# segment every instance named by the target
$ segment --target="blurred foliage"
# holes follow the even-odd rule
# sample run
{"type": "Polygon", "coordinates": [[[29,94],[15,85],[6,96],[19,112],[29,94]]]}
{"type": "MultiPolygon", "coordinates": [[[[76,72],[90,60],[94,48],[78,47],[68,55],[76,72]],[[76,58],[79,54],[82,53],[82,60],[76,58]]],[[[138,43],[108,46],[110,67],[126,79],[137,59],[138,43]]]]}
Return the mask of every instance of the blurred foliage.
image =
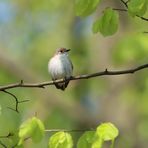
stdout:
{"type": "Polygon", "coordinates": [[[75,3],[75,5],[76,15],[81,16],[87,16],[91,14],[91,13],[95,11],[100,1],[101,0],[90,0],[92,1],[86,0],[88,1],[84,0],[76,0],[75,3]]]}
{"type": "MultiPolygon", "coordinates": [[[[102,71],[106,68],[113,69],[127,69],[148,62],[148,35],[141,32],[147,31],[147,22],[135,17],[131,17],[125,12],[119,13],[119,17],[120,23],[118,32],[111,37],[105,38],[98,34],[92,34],[91,27],[94,19],[102,15],[102,10],[107,6],[118,8],[122,7],[121,1],[106,1],[99,3],[99,8],[91,15],[85,18],[81,18],[75,15],[74,1],[64,0],[60,1],[50,0],[0,0],[0,85],[19,82],[23,79],[26,82],[39,82],[51,80],[47,70],[47,65],[48,61],[53,55],[56,49],[60,47],[66,47],[72,49],[69,55],[73,62],[74,68],[74,75],[84,74],[102,71]]],[[[121,133],[116,142],[114,147],[127,148],[136,147],[145,148],[148,144],[147,124],[148,108],[147,110],[148,98],[148,71],[146,69],[131,75],[100,77],[88,80],[72,81],[64,93],[60,91],[53,86],[46,87],[46,89],[30,89],[20,88],[9,90],[17,96],[19,100],[29,99],[31,101],[19,104],[19,114],[7,108],[8,107],[15,108],[15,103],[12,97],[2,92],[0,94],[0,136],[6,135],[10,132],[17,133],[19,127],[22,122],[35,115],[43,121],[47,129],[57,128],[74,129],[82,129],[96,127],[98,123],[106,121],[113,122],[119,129],[121,133]]],[[[35,144],[30,140],[24,141],[24,147],[38,148],[43,147],[47,147],[49,136],[52,134],[48,132],[40,143],[35,144]]],[[[9,147],[17,143],[18,134],[9,138],[0,139],[0,141],[9,147]]],[[[82,133],[73,133],[74,145],[82,133]]],[[[142,15],[148,19],[148,12],[142,15]]]]}
{"type": "Polygon", "coordinates": [[[50,137],[48,147],[51,148],[72,148],[73,146],[73,142],[72,138],[70,134],[66,132],[61,132],[63,131],[59,132],[58,132],[53,135],[50,137]]]}
{"type": "Polygon", "coordinates": [[[146,12],[148,4],[148,2],[145,0],[130,0],[128,4],[128,9],[129,13],[133,16],[140,15],[138,16],[143,16],[146,12]]]}
{"type": "Polygon", "coordinates": [[[18,145],[23,145],[23,143],[25,140],[25,139],[29,137],[30,138],[34,141],[33,142],[37,143],[41,141],[43,137],[45,132],[45,128],[44,125],[41,120],[35,117],[32,118],[27,120],[23,123],[21,125],[19,129],[19,134],[18,134],[20,139],[19,140],[18,145]]]}
{"type": "Polygon", "coordinates": [[[108,8],[104,10],[104,12],[103,16],[96,21],[93,25],[93,32],[95,33],[100,32],[102,35],[107,36],[112,35],[117,31],[118,27],[118,17],[119,17],[117,12],[116,11],[111,9],[112,8],[108,8]]]}
{"type": "Polygon", "coordinates": [[[135,60],[139,60],[145,62],[147,61],[148,57],[148,45],[147,43],[148,39],[148,35],[146,34],[139,33],[137,34],[131,34],[127,36],[125,37],[127,38],[123,37],[123,38],[119,43],[115,45],[115,51],[113,53],[113,60],[116,62],[114,63],[121,64],[129,64],[135,62],[135,60]]]}

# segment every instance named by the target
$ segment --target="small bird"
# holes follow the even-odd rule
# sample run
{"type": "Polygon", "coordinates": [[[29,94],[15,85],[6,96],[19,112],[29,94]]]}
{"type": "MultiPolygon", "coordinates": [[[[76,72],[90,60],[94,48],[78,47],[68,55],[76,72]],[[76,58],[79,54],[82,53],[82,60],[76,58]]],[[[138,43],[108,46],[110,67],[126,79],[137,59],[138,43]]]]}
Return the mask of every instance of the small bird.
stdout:
{"type": "Polygon", "coordinates": [[[60,89],[64,91],[67,86],[69,82],[68,80],[71,76],[72,78],[73,67],[72,63],[68,56],[68,51],[69,53],[70,49],[63,48],[59,48],[59,50],[58,48],[55,54],[50,60],[48,64],[48,70],[51,75],[53,81],[58,79],[62,79],[62,78],[67,81],[59,83],[55,83],[56,88],[59,89],[60,89]]]}

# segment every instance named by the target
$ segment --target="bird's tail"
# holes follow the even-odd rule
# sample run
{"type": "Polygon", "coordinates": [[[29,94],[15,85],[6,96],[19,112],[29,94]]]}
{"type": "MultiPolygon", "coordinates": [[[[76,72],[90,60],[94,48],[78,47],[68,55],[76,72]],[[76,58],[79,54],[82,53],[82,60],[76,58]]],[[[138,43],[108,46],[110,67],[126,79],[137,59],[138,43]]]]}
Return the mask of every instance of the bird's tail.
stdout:
{"type": "Polygon", "coordinates": [[[65,81],[67,82],[55,83],[56,88],[59,89],[63,90],[63,92],[68,85],[69,83],[69,81],[65,81]]]}

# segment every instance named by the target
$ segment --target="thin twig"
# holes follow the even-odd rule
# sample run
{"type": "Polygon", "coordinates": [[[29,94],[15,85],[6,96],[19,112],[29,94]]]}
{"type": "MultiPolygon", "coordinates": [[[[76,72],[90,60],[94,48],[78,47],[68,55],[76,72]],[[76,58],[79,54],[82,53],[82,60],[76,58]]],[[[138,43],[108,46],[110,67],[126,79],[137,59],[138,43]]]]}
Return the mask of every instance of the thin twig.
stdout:
{"type": "Polygon", "coordinates": [[[135,15],[145,21],[148,21],[148,18],[143,17],[138,15],[135,15]]]}
{"type": "MultiPolygon", "coordinates": [[[[128,2],[130,1],[126,1],[126,3],[124,0],[120,0],[128,10],[128,2]]],[[[135,16],[138,17],[143,20],[146,21],[148,21],[148,18],[143,17],[138,15],[135,16]]]]}
{"type": "MultiPolygon", "coordinates": [[[[95,129],[91,128],[89,129],[69,129],[71,130],[65,129],[46,129],[43,131],[48,132],[82,132],[91,131],[95,131],[95,129]]],[[[11,147],[13,148],[17,147],[18,143],[17,143],[13,146],[11,147]]],[[[32,137],[28,137],[23,140],[25,141],[31,138],[32,137]]]]}
{"type": "Polygon", "coordinates": [[[119,0],[126,6],[124,7],[128,8],[128,3],[127,5],[128,1],[126,2],[123,0],[119,0]]]}
{"type": "Polygon", "coordinates": [[[117,8],[113,8],[113,10],[120,11],[125,11],[126,13],[127,9],[117,8]]]}
{"type": "Polygon", "coordinates": [[[2,89],[3,92],[8,94],[12,96],[15,100],[15,109],[14,109],[10,107],[7,107],[10,109],[17,112],[18,113],[19,113],[18,106],[19,103],[21,103],[29,101],[30,100],[26,100],[18,101],[18,99],[14,94],[9,92],[4,89],[3,91],[2,89]]]}
{"type": "Polygon", "coordinates": [[[0,141],[0,145],[4,147],[5,148],[7,148],[7,146],[0,141]]]}
{"type": "MultiPolygon", "coordinates": [[[[143,69],[144,69],[148,68],[148,64],[144,64],[144,65],[139,66],[135,68],[133,68],[126,70],[114,71],[110,71],[106,69],[104,71],[91,74],[87,74],[76,76],[72,76],[74,77],[69,78],[69,81],[78,80],[84,79],[88,79],[101,76],[110,75],[119,75],[128,74],[132,74],[143,69]]],[[[55,85],[53,84],[58,83],[64,82],[67,80],[60,79],[59,80],[53,81],[44,82],[40,83],[23,83],[25,82],[19,83],[11,84],[3,86],[0,87],[0,91],[5,91],[9,89],[21,87],[34,88],[45,88],[45,86],[51,85],[55,85]]],[[[18,100],[16,98],[16,96],[13,97],[16,99],[16,102],[18,102],[18,100]]]]}
{"type": "Polygon", "coordinates": [[[5,90],[1,90],[4,92],[10,95],[14,98],[16,103],[15,108],[15,109],[8,107],[8,108],[13,110],[17,112],[19,112],[18,109],[18,103],[19,103],[18,99],[14,94],[9,92],[5,90]]]}
{"type": "Polygon", "coordinates": [[[83,132],[90,131],[94,131],[96,130],[92,128],[90,129],[70,129],[72,130],[64,129],[46,129],[45,132],[57,132],[61,131],[66,132],[83,132]]]}
{"type": "Polygon", "coordinates": [[[17,103],[22,103],[30,101],[31,100],[28,99],[20,101],[17,103]]]}
{"type": "Polygon", "coordinates": [[[10,132],[11,133],[6,134],[8,135],[0,136],[0,140],[2,138],[8,138],[14,135],[14,134],[10,132]]]}
{"type": "MultiPolygon", "coordinates": [[[[1,136],[0,135],[0,139],[12,137],[10,136],[13,136],[13,133],[8,133],[7,135],[1,136]]],[[[0,141],[0,145],[4,147],[4,148],[8,148],[7,147],[4,143],[0,141]]]]}

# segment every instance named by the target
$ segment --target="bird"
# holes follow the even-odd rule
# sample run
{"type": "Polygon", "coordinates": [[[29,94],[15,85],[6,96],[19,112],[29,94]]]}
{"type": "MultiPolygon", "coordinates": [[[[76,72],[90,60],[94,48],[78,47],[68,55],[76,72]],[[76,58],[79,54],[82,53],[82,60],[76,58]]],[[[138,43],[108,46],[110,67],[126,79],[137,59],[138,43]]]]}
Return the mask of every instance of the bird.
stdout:
{"type": "Polygon", "coordinates": [[[55,55],[49,60],[48,65],[48,72],[49,72],[51,76],[53,81],[58,80],[56,79],[61,79],[65,80],[64,82],[56,83],[53,84],[55,85],[57,89],[60,89],[64,91],[68,85],[69,84],[69,80],[68,79],[72,77],[73,69],[73,65],[68,55],[68,53],[70,50],[71,49],[62,48],[58,48],[56,51],[55,55]]]}

